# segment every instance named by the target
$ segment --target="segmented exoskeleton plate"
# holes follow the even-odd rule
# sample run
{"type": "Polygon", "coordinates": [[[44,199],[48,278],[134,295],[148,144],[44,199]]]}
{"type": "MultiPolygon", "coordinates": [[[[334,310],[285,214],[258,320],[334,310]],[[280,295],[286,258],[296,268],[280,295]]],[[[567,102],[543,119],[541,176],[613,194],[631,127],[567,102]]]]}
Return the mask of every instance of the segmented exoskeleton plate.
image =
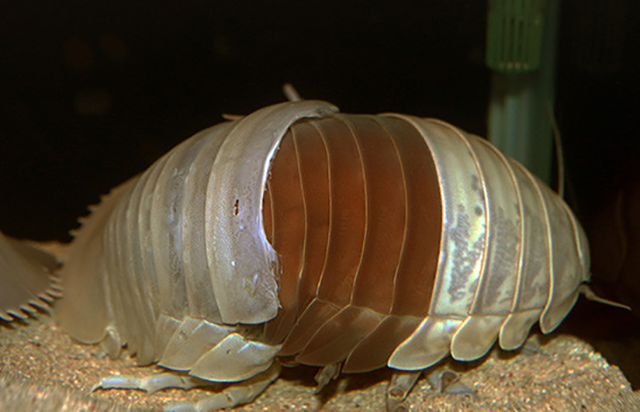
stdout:
{"type": "MultiPolygon", "coordinates": [[[[545,333],[557,327],[578,297],[578,286],[588,279],[588,247],[582,230],[564,201],[516,162],[503,156],[491,144],[441,121],[394,114],[375,116],[342,115],[328,102],[302,101],[270,106],[245,117],[205,130],[179,145],[145,172],[111,193],[88,220],[75,240],[62,275],[67,297],[61,302],[59,316],[63,327],[82,342],[106,342],[114,351],[124,342],[141,363],[154,363],[210,381],[243,381],[247,391],[213,400],[199,409],[229,406],[253,399],[277,374],[274,359],[323,366],[321,385],[340,370],[357,373],[387,365],[398,370],[418,371],[429,367],[450,353],[458,360],[473,360],[485,354],[497,339],[505,350],[520,346],[537,319],[545,333]]],[[[161,384],[153,378],[123,382],[120,378],[104,381],[101,387],[191,387],[193,383],[173,377],[161,384]]]]}

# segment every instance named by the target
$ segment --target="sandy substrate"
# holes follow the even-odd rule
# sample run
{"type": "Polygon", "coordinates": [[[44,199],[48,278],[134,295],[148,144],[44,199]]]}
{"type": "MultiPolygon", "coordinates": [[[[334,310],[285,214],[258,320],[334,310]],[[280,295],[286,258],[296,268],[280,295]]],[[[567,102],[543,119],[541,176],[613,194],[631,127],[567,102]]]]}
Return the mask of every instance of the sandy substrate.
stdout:
{"type": "MultiPolygon", "coordinates": [[[[640,411],[640,393],[634,393],[629,383],[617,367],[612,366],[587,343],[568,335],[554,336],[550,338],[533,335],[523,350],[513,353],[494,350],[483,360],[467,363],[448,361],[443,365],[462,373],[461,381],[474,393],[460,395],[437,393],[430,389],[426,379],[422,378],[409,397],[408,406],[412,411],[640,411]]],[[[115,373],[143,376],[148,373],[157,373],[161,368],[135,366],[131,358],[114,361],[102,356],[97,347],[76,344],[55,325],[51,317],[43,314],[27,323],[3,324],[0,329],[0,411],[147,411],[160,409],[169,402],[186,399],[199,399],[208,393],[203,390],[170,390],[151,395],[135,390],[100,390],[92,393],[90,389],[100,378],[115,373]]],[[[252,404],[238,409],[244,411],[345,411],[384,411],[384,392],[390,371],[382,370],[374,373],[343,376],[319,395],[313,395],[313,368],[285,369],[282,377],[252,404]]]]}
{"type": "MultiPolygon", "coordinates": [[[[587,321],[573,331],[563,326],[561,330],[572,334],[560,333],[544,336],[534,333],[522,349],[508,353],[494,348],[485,358],[474,362],[456,362],[448,359],[431,369],[446,368],[460,373],[462,383],[470,389],[470,393],[456,395],[432,391],[426,377],[420,380],[408,398],[407,407],[413,411],[493,411],[640,411],[640,391],[634,392],[628,380],[617,366],[613,366],[588,343],[573,335],[583,336],[618,364],[623,365],[628,379],[640,379],[640,343],[636,319],[622,319],[619,311],[613,309],[608,312],[589,312],[571,317],[587,321]]],[[[101,378],[113,374],[141,376],[162,371],[160,367],[137,367],[133,359],[110,360],[95,346],[78,344],[57,327],[52,316],[42,313],[26,322],[0,322],[0,412],[25,411],[147,411],[158,410],[172,402],[201,399],[211,394],[206,390],[169,390],[150,395],[138,390],[90,390],[101,378]]],[[[330,384],[319,395],[314,395],[316,369],[310,367],[284,368],[283,375],[254,402],[236,410],[247,411],[384,411],[385,388],[391,372],[387,369],[365,374],[344,375],[330,384]]],[[[48,248],[60,256],[64,256],[64,246],[55,244],[48,248]]]]}

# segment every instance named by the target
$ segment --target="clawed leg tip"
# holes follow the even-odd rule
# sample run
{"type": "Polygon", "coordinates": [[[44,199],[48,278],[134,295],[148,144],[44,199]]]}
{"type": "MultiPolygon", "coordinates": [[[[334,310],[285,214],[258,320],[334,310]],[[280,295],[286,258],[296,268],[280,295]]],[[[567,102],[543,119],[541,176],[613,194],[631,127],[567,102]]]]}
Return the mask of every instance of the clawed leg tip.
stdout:
{"type": "Polygon", "coordinates": [[[445,369],[444,371],[435,371],[428,375],[427,379],[432,388],[433,389],[441,393],[454,394],[462,394],[475,395],[474,391],[460,381],[460,374],[445,369]]]}
{"type": "Polygon", "coordinates": [[[422,371],[418,370],[419,371],[395,371],[392,376],[387,392],[386,401],[386,408],[388,412],[398,412],[405,411],[408,409],[405,403],[406,398],[411,390],[414,386],[422,371]]]}

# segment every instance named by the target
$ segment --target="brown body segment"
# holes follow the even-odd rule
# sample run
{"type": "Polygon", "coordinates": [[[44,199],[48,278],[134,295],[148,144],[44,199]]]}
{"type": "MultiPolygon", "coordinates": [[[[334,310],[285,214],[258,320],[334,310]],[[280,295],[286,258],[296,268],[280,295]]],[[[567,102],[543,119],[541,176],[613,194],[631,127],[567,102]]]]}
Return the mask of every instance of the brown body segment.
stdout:
{"type": "Polygon", "coordinates": [[[342,369],[346,372],[366,371],[383,366],[395,348],[406,339],[428,313],[439,256],[442,217],[439,184],[432,157],[423,139],[414,128],[401,119],[377,116],[336,115],[328,118],[301,121],[293,125],[284,137],[273,162],[263,210],[264,225],[267,236],[280,258],[280,313],[266,325],[266,340],[275,343],[285,342],[279,355],[292,356],[300,363],[322,365],[345,361],[342,369]]]}

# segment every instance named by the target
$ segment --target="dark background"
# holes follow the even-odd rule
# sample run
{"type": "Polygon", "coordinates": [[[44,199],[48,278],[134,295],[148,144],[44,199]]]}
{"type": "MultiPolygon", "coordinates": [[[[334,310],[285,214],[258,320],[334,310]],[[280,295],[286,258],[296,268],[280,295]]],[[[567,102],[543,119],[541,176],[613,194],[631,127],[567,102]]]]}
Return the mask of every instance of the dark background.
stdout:
{"type": "MultiPolygon", "coordinates": [[[[221,113],[246,114],[258,108],[284,100],[280,85],[291,81],[303,97],[329,100],[346,112],[401,112],[444,119],[474,133],[485,135],[490,73],[484,66],[486,2],[481,0],[447,1],[179,1],[137,0],[132,2],[0,1],[0,229],[10,235],[40,240],[69,240],[68,231],[77,226],[76,218],[87,213],[86,206],[99,201],[99,195],[149,166],[151,162],[186,137],[221,120],[221,113]]],[[[598,209],[605,193],[635,173],[640,144],[637,140],[639,85],[638,1],[564,0],[562,10],[556,114],[563,135],[568,172],[583,215],[598,209]]]]}

